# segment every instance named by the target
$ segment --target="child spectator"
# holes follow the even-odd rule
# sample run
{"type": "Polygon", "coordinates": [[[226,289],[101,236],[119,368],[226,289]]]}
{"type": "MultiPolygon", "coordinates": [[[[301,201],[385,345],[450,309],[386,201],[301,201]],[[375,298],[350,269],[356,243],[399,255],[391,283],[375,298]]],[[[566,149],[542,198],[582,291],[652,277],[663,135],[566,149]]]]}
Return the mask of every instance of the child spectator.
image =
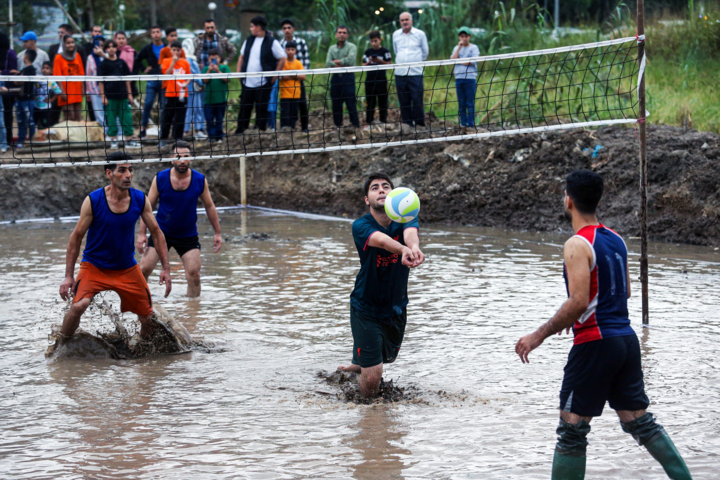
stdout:
{"type": "MultiPolygon", "coordinates": [[[[456,80],[456,88],[458,100],[458,112],[460,119],[461,127],[475,127],[475,98],[476,88],[477,66],[477,62],[469,62],[455,64],[453,72],[456,80]]],[[[479,48],[474,44],[470,44],[470,29],[467,27],[462,27],[458,30],[459,42],[454,48],[450,59],[480,57],[479,48]]]]}
{"type": "MultiPolygon", "coordinates": [[[[367,104],[366,114],[367,130],[374,119],[375,104],[378,104],[380,122],[387,123],[388,101],[388,84],[386,74],[386,70],[378,70],[366,72],[365,89],[367,104]]],[[[374,65],[383,65],[391,63],[391,54],[389,50],[382,46],[382,40],[380,32],[376,30],[369,33],[369,37],[371,45],[364,53],[362,66],[374,65]]]]}
{"type": "MultiPolygon", "coordinates": [[[[130,140],[123,143],[126,149],[140,148],[140,146],[132,137],[134,133],[132,120],[131,107],[133,99],[129,81],[105,81],[99,85],[106,116],[108,131],[111,141],[111,149],[119,149],[118,134],[118,119],[123,131],[123,136],[130,140]]],[[[116,40],[107,40],[104,45],[105,59],[99,65],[98,74],[103,77],[112,76],[129,76],[131,72],[126,62],[117,56],[118,49],[116,40]]]]}
{"type": "MultiPolygon", "coordinates": [[[[82,57],[78,52],[74,38],[66,34],[63,38],[63,47],[62,52],[57,54],[53,62],[53,74],[56,76],[81,76],[85,75],[82,57]]],[[[65,120],[76,121],[80,121],[84,89],[84,82],[80,81],[66,81],[62,83],[63,93],[58,100],[58,106],[61,107],[64,114],[65,120]]]]}
{"type": "MultiPolygon", "coordinates": [[[[16,144],[16,149],[21,149],[29,131],[31,141],[35,134],[35,126],[33,113],[35,100],[35,81],[22,81],[18,82],[20,89],[16,104],[16,113],[18,124],[18,140],[16,144]]],[[[23,57],[24,67],[19,73],[20,76],[36,76],[37,72],[33,64],[37,55],[37,51],[28,49],[23,57]]]]}
{"type": "MultiPolygon", "coordinates": [[[[34,120],[37,128],[42,129],[47,129],[54,125],[52,121],[51,104],[57,97],[63,93],[62,89],[57,82],[50,80],[44,80],[36,84],[35,99],[34,120]]],[[[49,60],[42,64],[42,76],[52,76],[52,64],[49,60]]]]}
{"type": "MultiPolygon", "coordinates": [[[[158,62],[161,66],[164,61],[173,57],[171,44],[178,40],[178,36],[177,29],[173,27],[170,27],[165,29],[166,38],[167,42],[167,46],[163,47],[160,51],[158,62]]],[[[181,50],[180,58],[186,59],[185,52],[181,50]]]]}
{"type": "MultiPolygon", "coordinates": [[[[190,80],[171,79],[162,82],[165,90],[166,101],[165,106],[162,112],[160,147],[165,146],[172,126],[173,136],[177,141],[183,139],[184,124],[186,114],[187,86],[190,80]]],[[[172,54],[172,58],[166,58],[162,63],[161,67],[163,74],[170,75],[182,75],[191,73],[191,68],[188,62],[180,56],[183,56],[182,45],[177,39],[170,46],[172,54]]]]}
{"type": "MultiPolygon", "coordinates": [[[[222,78],[218,79],[203,79],[203,83],[206,85],[204,110],[206,123],[209,137],[211,142],[222,140],[224,135],[223,130],[223,124],[227,103],[229,78],[222,78]]],[[[202,74],[225,73],[230,73],[229,67],[222,63],[223,60],[218,49],[213,48],[209,50],[209,55],[208,60],[209,66],[203,67],[202,74]]]]}
{"type": "MultiPolygon", "coordinates": [[[[306,79],[306,75],[280,76],[280,88],[281,128],[287,127],[291,129],[295,127],[297,120],[300,102],[302,101],[301,96],[301,82],[306,79]]],[[[285,49],[287,57],[283,70],[304,70],[302,62],[295,57],[297,50],[297,45],[293,40],[286,43],[285,49]]],[[[307,125],[302,125],[302,131],[307,130],[307,125]]]]}

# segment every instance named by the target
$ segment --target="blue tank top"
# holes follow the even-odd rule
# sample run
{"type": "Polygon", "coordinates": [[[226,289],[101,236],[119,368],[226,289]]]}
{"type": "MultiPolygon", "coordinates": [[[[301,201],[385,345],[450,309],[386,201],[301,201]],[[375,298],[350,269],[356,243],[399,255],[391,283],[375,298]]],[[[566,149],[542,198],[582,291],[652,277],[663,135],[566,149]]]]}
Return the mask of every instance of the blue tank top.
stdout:
{"type": "MultiPolygon", "coordinates": [[[[635,334],[630,325],[627,303],[627,248],[622,238],[616,232],[601,225],[587,226],[578,231],[575,236],[585,241],[593,252],[589,298],[590,302],[586,312],[573,324],[574,345],[601,339],[635,334]]],[[[565,283],[567,288],[567,274],[564,268],[565,283]]]]}
{"type": "Polygon", "coordinates": [[[171,183],[170,175],[171,169],[167,169],[158,173],[156,183],[159,194],[159,205],[156,217],[159,225],[164,234],[171,237],[180,238],[192,237],[197,235],[197,210],[198,200],[204,190],[205,184],[205,178],[203,174],[191,169],[191,180],[187,189],[179,191],[174,189],[171,183]]]}
{"type": "Polygon", "coordinates": [[[127,211],[123,213],[115,213],[110,210],[103,187],[89,194],[92,207],[93,220],[88,231],[86,243],[82,261],[90,263],[98,268],[110,270],[124,270],[132,267],[137,264],[134,257],[135,247],[135,226],[142,213],[145,203],[145,194],[141,191],[130,188],[130,204],[127,211]]]}

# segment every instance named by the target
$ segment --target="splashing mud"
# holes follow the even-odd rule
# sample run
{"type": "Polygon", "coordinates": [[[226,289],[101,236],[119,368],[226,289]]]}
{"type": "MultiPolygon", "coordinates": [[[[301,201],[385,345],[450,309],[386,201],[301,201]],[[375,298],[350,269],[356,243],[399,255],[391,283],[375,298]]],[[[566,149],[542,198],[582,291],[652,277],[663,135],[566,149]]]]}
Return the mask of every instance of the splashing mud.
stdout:
{"type": "Polygon", "coordinates": [[[64,338],[60,331],[61,325],[53,325],[49,338],[51,343],[44,356],[51,359],[74,358],[91,358],[134,359],[154,355],[183,354],[194,350],[213,351],[214,345],[199,341],[193,340],[186,328],[179,322],[168,314],[162,307],[155,305],[151,319],[154,329],[150,337],[141,339],[139,331],[131,335],[118,314],[114,310],[104,298],[98,305],[100,311],[109,317],[115,328],[109,333],[98,330],[95,335],[79,328],[71,338],[64,338]]]}
{"type": "MultiPolygon", "coordinates": [[[[377,396],[373,398],[366,398],[361,395],[359,388],[360,375],[350,372],[336,371],[332,373],[322,370],[317,373],[317,377],[322,379],[329,385],[336,386],[340,391],[335,395],[341,400],[358,404],[366,404],[387,403],[408,402],[417,403],[421,401],[422,394],[418,388],[412,385],[404,387],[395,386],[393,380],[386,381],[381,379],[379,392],[377,396]]],[[[325,394],[325,392],[319,392],[318,393],[325,394]]]]}

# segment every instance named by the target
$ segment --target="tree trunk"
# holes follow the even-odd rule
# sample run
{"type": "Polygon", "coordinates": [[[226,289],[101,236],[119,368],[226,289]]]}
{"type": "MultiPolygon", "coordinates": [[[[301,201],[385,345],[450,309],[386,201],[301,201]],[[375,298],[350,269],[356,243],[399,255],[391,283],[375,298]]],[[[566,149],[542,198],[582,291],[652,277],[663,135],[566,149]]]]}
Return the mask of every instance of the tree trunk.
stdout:
{"type": "Polygon", "coordinates": [[[95,24],[94,14],[94,10],[92,2],[92,0],[86,0],[86,11],[87,17],[89,24],[89,29],[92,30],[92,28],[95,24]]]}
{"type": "Polygon", "coordinates": [[[150,27],[157,25],[157,0],[150,0],[150,27]]]}

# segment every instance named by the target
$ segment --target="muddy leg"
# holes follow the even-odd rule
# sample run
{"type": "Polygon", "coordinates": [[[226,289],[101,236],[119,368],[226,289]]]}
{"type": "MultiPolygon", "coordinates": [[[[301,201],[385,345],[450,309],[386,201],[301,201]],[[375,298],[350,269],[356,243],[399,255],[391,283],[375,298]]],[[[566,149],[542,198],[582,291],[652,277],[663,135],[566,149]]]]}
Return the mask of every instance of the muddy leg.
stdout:
{"type": "Polygon", "coordinates": [[[200,249],[194,249],[185,253],[181,258],[185,271],[186,278],[188,282],[187,293],[187,297],[193,298],[200,296],[201,290],[200,276],[201,262],[200,249]]]}
{"type": "Polygon", "coordinates": [[[144,252],[141,259],[140,264],[140,268],[147,282],[147,280],[159,261],[159,257],[155,248],[153,247],[147,247],[144,252]]]}
{"type": "Polygon", "coordinates": [[[71,337],[77,329],[80,323],[80,319],[82,315],[90,305],[91,299],[85,298],[73,304],[65,314],[61,331],[62,334],[67,337],[71,337]]]}
{"type": "Polygon", "coordinates": [[[377,396],[379,392],[380,381],[381,381],[383,370],[383,363],[375,366],[361,369],[360,392],[365,398],[369,398],[377,396]]]}
{"type": "Polygon", "coordinates": [[[361,367],[357,365],[351,364],[347,366],[340,366],[338,367],[338,371],[342,371],[350,373],[355,373],[360,374],[361,372],[361,367]]]}
{"type": "Polygon", "coordinates": [[[141,325],[140,337],[144,339],[152,335],[154,328],[151,321],[151,316],[142,316],[138,315],[138,319],[141,325]]]}

